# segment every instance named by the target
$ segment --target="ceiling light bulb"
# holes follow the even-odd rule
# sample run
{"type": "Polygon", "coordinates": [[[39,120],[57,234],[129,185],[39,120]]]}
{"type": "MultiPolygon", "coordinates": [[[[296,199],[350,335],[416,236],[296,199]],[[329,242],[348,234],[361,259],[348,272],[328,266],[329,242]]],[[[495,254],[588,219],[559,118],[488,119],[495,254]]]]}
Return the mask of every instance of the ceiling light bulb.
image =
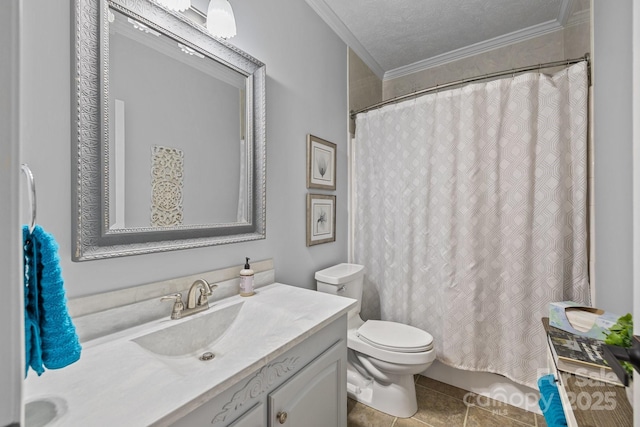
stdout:
{"type": "Polygon", "coordinates": [[[207,13],[207,20],[206,25],[209,32],[216,36],[224,38],[230,38],[236,35],[236,26],[234,14],[231,6],[228,0],[210,0],[207,13]]]}
{"type": "Polygon", "coordinates": [[[164,6],[168,9],[181,12],[186,10],[190,7],[191,3],[191,0],[157,0],[160,4],[164,6]]]}

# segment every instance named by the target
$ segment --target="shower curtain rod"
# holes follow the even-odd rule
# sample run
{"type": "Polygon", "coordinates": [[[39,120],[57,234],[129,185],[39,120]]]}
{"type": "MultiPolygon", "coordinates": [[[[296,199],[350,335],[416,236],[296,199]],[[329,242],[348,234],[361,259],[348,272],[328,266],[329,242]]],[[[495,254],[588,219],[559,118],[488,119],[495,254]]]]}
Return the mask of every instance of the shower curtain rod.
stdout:
{"type": "Polygon", "coordinates": [[[590,57],[588,53],[582,57],[558,61],[550,62],[491,73],[479,76],[463,79],[448,83],[434,86],[407,94],[395,97],[372,105],[356,111],[352,111],[350,114],[351,119],[355,119],[356,115],[361,113],[370,111],[386,105],[394,103],[407,99],[454,86],[502,76],[530,71],[539,70],[546,68],[551,68],[561,66],[566,66],[585,61],[587,62],[587,71],[590,81],[590,57]]]}

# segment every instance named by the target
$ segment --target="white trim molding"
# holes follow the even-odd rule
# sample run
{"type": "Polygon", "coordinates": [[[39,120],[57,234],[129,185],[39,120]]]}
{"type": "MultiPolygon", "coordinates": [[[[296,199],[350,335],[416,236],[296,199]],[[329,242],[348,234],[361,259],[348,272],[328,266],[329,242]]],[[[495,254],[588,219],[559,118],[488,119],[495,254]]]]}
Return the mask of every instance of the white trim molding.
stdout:
{"type": "Polygon", "coordinates": [[[585,9],[572,14],[569,18],[564,26],[565,28],[586,23],[590,23],[591,17],[591,9],[585,9]]]}
{"type": "Polygon", "coordinates": [[[558,17],[555,19],[461,48],[390,70],[385,71],[364,46],[360,42],[328,4],[323,0],[306,0],[307,3],[344,42],[354,51],[376,76],[383,80],[389,80],[411,74],[448,63],[490,51],[502,47],[527,40],[561,30],[567,26],[576,25],[590,20],[590,10],[581,11],[573,14],[571,12],[574,0],[562,0],[558,13],[558,17]]]}
{"type": "Polygon", "coordinates": [[[458,60],[473,56],[516,43],[531,39],[563,29],[562,25],[556,20],[552,20],[543,23],[477,43],[429,58],[401,67],[391,70],[385,72],[383,80],[389,80],[401,77],[458,60]]]}
{"type": "Polygon", "coordinates": [[[569,19],[570,18],[574,0],[563,0],[560,6],[560,10],[559,11],[557,20],[562,27],[566,26],[569,19]]]}

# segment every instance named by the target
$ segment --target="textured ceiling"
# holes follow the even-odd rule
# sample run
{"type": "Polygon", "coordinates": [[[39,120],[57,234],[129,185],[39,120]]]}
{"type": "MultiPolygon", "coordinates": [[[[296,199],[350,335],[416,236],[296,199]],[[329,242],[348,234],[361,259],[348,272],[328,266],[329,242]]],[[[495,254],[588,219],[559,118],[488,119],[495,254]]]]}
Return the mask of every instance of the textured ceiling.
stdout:
{"type": "Polygon", "coordinates": [[[570,10],[581,6],[582,0],[306,0],[319,14],[359,55],[377,74],[386,73],[432,58],[439,58],[458,51],[497,40],[506,43],[510,40],[517,41],[536,32],[553,31],[565,25],[570,10]]]}

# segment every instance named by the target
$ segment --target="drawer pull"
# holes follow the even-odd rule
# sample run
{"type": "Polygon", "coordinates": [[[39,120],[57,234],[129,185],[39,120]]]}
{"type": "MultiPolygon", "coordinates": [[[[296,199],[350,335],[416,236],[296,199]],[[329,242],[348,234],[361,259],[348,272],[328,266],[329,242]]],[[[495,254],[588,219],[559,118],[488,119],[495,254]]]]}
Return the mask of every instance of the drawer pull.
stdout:
{"type": "Polygon", "coordinates": [[[280,424],[284,424],[286,421],[288,416],[286,412],[278,412],[276,416],[277,419],[280,424]]]}

